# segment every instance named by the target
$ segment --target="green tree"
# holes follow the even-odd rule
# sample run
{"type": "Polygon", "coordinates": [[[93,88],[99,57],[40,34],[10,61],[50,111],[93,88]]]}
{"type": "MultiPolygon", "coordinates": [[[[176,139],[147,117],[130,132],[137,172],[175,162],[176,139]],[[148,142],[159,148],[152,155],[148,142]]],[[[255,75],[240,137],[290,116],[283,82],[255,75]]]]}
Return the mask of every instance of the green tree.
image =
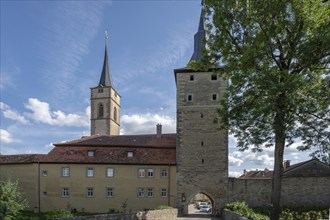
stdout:
{"type": "MultiPolygon", "coordinates": [[[[252,149],[254,151],[260,151],[265,147],[275,147],[274,154],[274,169],[271,198],[272,207],[271,212],[271,220],[279,219],[280,209],[281,183],[283,167],[283,156],[285,147],[297,141],[301,142],[299,149],[304,150],[316,147],[315,156],[326,159],[328,155],[330,143],[329,125],[330,121],[330,89],[329,63],[330,57],[330,2],[319,0],[247,0],[243,1],[213,0],[204,0],[204,10],[208,23],[208,37],[207,42],[209,50],[203,59],[209,61],[208,65],[221,65],[220,71],[228,81],[226,96],[219,110],[219,120],[236,137],[240,150],[252,149]]],[[[202,68],[206,67],[204,62],[202,68]]]]}
{"type": "Polygon", "coordinates": [[[27,207],[27,203],[26,199],[24,199],[22,194],[20,190],[18,181],[13,182],[9,179],[4,181],[0,181],[0,219],[14,219],[17,214],[22,210],[27,207]]]}

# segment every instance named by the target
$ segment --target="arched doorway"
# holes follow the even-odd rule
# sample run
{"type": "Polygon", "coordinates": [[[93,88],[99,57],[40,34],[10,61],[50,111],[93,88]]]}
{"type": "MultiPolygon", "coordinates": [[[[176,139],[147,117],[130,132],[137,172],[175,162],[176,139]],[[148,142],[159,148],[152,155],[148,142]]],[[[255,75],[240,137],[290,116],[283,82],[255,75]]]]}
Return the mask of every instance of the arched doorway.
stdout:
{"type": "Polygon", "coordinates": [[[203,218],[201,217],[206,217],[210,215],[214,212],[214,202],[212,198],[206,194],[201,192],[199,192],[191,197],[188,204],[188,216],[194,217],[193,216],[198,217],[196,216],[203,218]]]}

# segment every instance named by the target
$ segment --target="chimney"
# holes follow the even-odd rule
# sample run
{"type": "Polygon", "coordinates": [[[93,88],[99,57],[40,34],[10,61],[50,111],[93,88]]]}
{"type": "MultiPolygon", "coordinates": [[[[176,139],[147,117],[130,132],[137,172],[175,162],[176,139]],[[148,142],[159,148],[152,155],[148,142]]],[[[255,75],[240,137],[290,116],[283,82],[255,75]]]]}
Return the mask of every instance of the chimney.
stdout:
{"type": "Polygon", "coordinates": [[[161,124],[157,124],[156,128],[157,132],[157,138],[161,138],[162,134],[162,125],[161,124]]]}
{"type": "Polygon", "coordinates": [[[283,165],[284,167],[284,171],[288,169],[290,166],[290,160],[286,160],[286,162],[285,160],[283,165]]]}
{"type": "Polygon", "coordinates": [[[244,174],[245,176],[247,174],[247,170],[245,168],[243,172],[244,174]]]}

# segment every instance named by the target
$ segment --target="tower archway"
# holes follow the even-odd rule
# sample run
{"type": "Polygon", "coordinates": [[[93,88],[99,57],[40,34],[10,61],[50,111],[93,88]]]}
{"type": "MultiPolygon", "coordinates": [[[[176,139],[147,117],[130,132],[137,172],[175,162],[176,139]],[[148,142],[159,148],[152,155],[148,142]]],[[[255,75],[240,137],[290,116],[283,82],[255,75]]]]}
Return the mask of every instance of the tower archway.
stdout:
{"type": "Polygon", "coordinates": [[[209,194],[202,192],[197,192],[190,197],[187,204],[186,205],[185,209],[187,210],[188,216],[193,217],[206,217],[213,214],[215,209],[215,203],[211,196],[209,196],[209,194]]]}

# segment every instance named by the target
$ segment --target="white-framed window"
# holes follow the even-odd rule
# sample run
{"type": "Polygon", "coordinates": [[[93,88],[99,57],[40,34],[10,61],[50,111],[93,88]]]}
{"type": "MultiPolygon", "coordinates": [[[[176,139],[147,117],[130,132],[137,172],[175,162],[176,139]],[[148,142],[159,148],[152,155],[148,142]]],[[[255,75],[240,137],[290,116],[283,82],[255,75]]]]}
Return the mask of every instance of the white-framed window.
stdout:
{"type": "Polygon", "coordinates": [[[94,150],[88,150],[88,153],[87,153],[89,157],[94,157],[94,152],[95,154],[94,150]]]}
{"type": "Polygon", "coordinates": [[[94,175],[94,168],[90,167],[88,167],[87,170],[87,177],[93,177],[94,175]]]}
{"type": "Polygon", "coordinates": [[[94,191],[93,187],[88,187],[86,192],[86,196],[90,198],[90,197],[94,197],[94,191]]]}
{"type": "Polygon", "coordinates": [[[62,175],[63,177],[67,177],[70,176],[70,168],[68,167],[62,167],[62,175]]]}
{"type": "Polygon", "coordinates": [[[147,172],[148,177],[154,177],[154,169],[148,169],[147,172]]]}
{"type": "Polygon", "coordinates": [[[153,197],[153,188],[147,188],[147,197],[153,197]]]}
{"type": "Polygon", "coordinates": [[[138,195],[136,196],[140,197],[144,197],[144,188],[138,188],[138,193],[137,191],[138,195]]]}
{"type": "Polygon", "coordinates": [[[48,177],[48,172],[45,170],[42,171],[42,176],[46,177],[47,175],[48,177]]]}
{"type": "Polygon", "coordinates": [[[162,169],[161,172],[161,178],[167,178],[168,176],[168,170],[166,169],[162,169]]]}
{"type": "Polygon", "coordinates": [[[114,173],[114,172],[113,168],[107,168],[107,171],[106,176],[109,177],[113,177],[114,173]]]}
{"type": "Polygon", "coordinates": [[[127,157],[131,158],[132,156],[133,158],[134,153],[132,152],[127,152],[127,157]]]}
{"type": "Polygon", "coordinates": [[[161,193],[161,197],[167,197],[167,189],[165,188],[161,188],[161,192],[159,193],[161,193]]]}
{"type": "Polygon", "coordinates": [[[140,168],[139,170],[138,168],[138,176],[141,177],[145,177],[145,169],[144,168],[140,168]]]}
{"type": "Polygon", "coordinates": [[[107,187],[106,190],[106,197],[113,197],[113,188],[111,187],[107,187]]]}
{"type": "Polygon", "coordinates": [[[62,187],[61,192],[61,197],[69,197],[69,188],[67,187],[62,187]]]}

